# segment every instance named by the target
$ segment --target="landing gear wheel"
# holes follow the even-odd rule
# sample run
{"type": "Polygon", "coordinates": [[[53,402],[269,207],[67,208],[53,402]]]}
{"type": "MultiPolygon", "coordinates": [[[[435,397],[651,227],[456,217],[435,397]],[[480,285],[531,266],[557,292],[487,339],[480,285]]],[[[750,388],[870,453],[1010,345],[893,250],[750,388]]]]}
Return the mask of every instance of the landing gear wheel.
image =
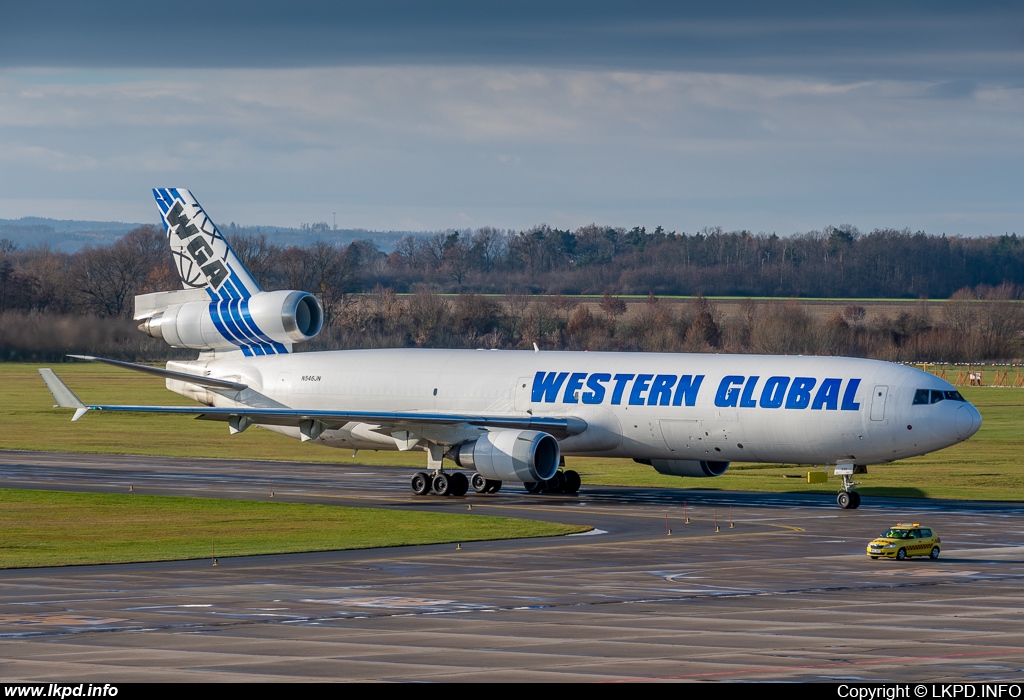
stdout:
{"type": "Polygon", "coordinates": [[[850,509],[852,501],[851,492],[842,491],[837,496],[837,505],[842,509],[850,509]]]}
{"type": "Polygon", "coordinates": [[[896,558],[897,560],[901,561],[905,560],[907,556],[906,551],[904,548],[900,548],[897,553],[896,558]]]}
{"type": "Polygon", "coordinates": [[[456,472],[451,474],[449,478],[450,486],[450,495],[460,497],[465,495],[469,488],[469,480],[466,475],[460,472],[456,472]]]}
{"type": "Polygon", "coordinates": [[[578,473],[573,470],[567,470],[563,472],[564,480],[563,489],[566,494],[573,494],[577,493],[581,485],[581,479],[578,473]]]}
{"type": "Polygon", "coordinates": [[[849,509],[853,510],[858,508],[861,503],[861,495],[857,492],[854,491],[850,492],[851,502],[849,509]]]}
{"type": "Polygon", "coordinates": [[[940,549],[938,546],[934,546],[931,550],[929,555],[930,559],[934,560],[939,558],[940,553],[940,549]]]}
{"type": "Polygon", "coordinates": [[[489,485],[488,481],[480,473],[474,473],[470,480],[470,484],[473,490],[477,493],[486,493],[489,485]]]}
{"type": "Polygon", "coordinates": [[[411,487],[413,494],[420,496],[425,495],[431,490],[431,479],[426,473],[418,472],[411,478],[411,487]]]}
{"type": "Polygon", "coordinates": [[[433,477],[431,490],[435,495],[446,496],[451,494],[451,482],[449,478],[446,474],[440,473],[433,477]]]}
{"type": "Polygon", "coordinates": [[[523,485],[528,493],[539,493],[541,489],[543,482],[524,482],[523,485]]]}
{"type": "Polygon", "coordinates": [[[547,493],[562,493],[565,482],[562,472],[556,472],[553,477],[542,482],[542,492],[547,493]]]}
{"type": "Polygon", "coordinates": [[[487,488],[486,492],[492,494],[497,493],[500,489],[502,485],[502,481],[498,480],[487,480],[487,488]]]}

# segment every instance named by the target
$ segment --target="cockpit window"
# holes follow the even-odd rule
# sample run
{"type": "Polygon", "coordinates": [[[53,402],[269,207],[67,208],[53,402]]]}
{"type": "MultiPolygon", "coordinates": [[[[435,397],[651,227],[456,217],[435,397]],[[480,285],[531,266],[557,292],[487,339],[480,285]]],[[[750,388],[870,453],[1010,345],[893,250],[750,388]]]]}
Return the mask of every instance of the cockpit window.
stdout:
{"type": "Polygon", "coordinates": [[[917,389],[914,394],[913,405],[921,405],[934,404],[945,400],[966,402],[966,399],[957,391],[946,391],[922,389],[917,389]]]}

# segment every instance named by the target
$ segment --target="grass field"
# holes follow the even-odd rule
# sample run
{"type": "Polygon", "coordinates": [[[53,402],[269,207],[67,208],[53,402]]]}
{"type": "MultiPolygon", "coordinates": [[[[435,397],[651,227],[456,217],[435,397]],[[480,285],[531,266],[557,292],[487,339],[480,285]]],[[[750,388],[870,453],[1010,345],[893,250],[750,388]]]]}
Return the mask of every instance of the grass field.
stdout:
{"type": "MultiPolygon", "coordinates": [[[[426,464],[423,452],[361,452],[354,459],[349,452],[306,444],[257,429],[230,437],[224,424],[194,420],[189,417],[92,413],[71,424],[69,411],[51,409],[53,400],[36,372],[36,364],[0,364],[0,449],[140,454],[420,466],[426,464]]],[[[936,453],[871,468],[869,474],[858,477],[864,496],[879,495],[1024,501],[1024,462],[1020,453],[1024,442],[1024,389],[963,387],[960,391],[981,410],[984,422],[980,431],[967,442],[936,453]]],[[[624,460],[568,458],[569,466],[581,472],[585,484],[601,484],[785,492],[836,492],[839,480],[832,478],[825,484],[806,484],[807,466],[734,464],[724,476],[713,479],[682,479],[658,475],[653,469],[624,460]]],[[[65,364],[53,368],[87,402],[189,405],[188,401],[164,389],[162,380],[97,364],[65,364]]]]}
{"type": "Polygon", "coordinates": [[[558,535],[584,531],[587,527],[497,517],[454,514],[406,512],[377,509],[210,499],[0,489],[0,568],[172,560],[276,553],[333,550],[558,535]]]}

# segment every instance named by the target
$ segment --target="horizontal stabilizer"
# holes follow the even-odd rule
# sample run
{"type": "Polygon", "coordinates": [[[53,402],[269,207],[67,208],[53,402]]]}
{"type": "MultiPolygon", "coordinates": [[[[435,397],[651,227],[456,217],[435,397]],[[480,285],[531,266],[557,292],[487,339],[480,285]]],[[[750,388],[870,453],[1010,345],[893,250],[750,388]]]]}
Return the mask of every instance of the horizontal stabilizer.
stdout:
{"type": "Polygon", "coordinates": [[[73,358],[82,360],[99,362],[168,379],[183,381],[202,386],[237,391],[242,391],[248,388],[246,384],[208,377],[179,372],[116,360],[82,355],[67,355],[73,358]]]}
{"type": "Polygon", "coordinates": [[[76,412],[72,420],[76,421],[84,415],[88,409],[84,404],[50,368],[40,368],[38,371],[57,403],[57,407],[68,408],[75,408],[76,412]]]}

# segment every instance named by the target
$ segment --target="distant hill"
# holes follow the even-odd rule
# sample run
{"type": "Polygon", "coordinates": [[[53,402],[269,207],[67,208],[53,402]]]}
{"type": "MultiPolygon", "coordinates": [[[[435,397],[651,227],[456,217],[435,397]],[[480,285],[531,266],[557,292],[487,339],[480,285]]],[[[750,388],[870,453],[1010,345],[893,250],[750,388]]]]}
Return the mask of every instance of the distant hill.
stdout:
{"type": "MultiPolygon", "coordinates": [[[[142,225],[138,223],[61,220],[37,217],[25,217],[17,220],[0,219],[0,239],[9,239],[20,248],[25,248],[44,245],[56,250],[74,252],[86,246],[108,245],[129,231],[142,225]]],[[[373,240],[381,251],[389,252],[393,250],[400,239],[408,235],[419,236],[428,235],[433,232],[409,231],[371,231],[363,229],[334,229],[319,227],[290,228],[271,226],[241,226],[231,223],[220,228],[225,235],[266,235],[271,243],[286,246],[305,246],[320,240],[344,245],[356,240],[373,240]]]]}

